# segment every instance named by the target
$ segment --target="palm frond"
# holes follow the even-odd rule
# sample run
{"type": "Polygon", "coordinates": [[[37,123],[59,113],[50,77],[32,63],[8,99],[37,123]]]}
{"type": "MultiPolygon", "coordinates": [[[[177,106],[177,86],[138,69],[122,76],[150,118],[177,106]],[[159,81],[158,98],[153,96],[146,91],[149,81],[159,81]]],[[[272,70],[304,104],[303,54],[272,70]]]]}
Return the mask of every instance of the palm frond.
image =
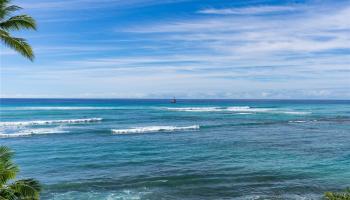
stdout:
{"type": "Polygon", "coordinates": [[[11,37],[6,31],[2,31],[0,28],[0,39],[4,44],[18,52],[23,56],[27,58],[32,61],[34,60],[34,55],[33,51],[31,47],[26,41],[25,39],[21,38],[11,37]]]}
{"type": "Polygon", "coordinates": [[[14,12],[23,9],[20,7],[15,5],[11,5],[6,7],[5,7],[1,9],[0,14],[0,18],[2,19],[6,17],[12,15],[10,14],[14,12]]]}
{"type": "Polygon", "coordinates": [[[0,8],[5,8],[7,4],[9,4],[11,0],[0,0],[0,8]]]}
{"type": "MultiPolygon", "coordinates": [[[[38,181],[31,179],[26,179],[14,181],[10,179],[14,179],[18,171],[18,167],[12,161],[13,152],[9,148],[4,146],[0,146],[0,200],[40,200],[40,195],[41,187],[38,181]]],[[[4,36],[5,37],[10,37],[7,32],[0,29],[0,35],[2,40],[4,36]]],[[[13,39],[18,39],[17,37],[13,39]]],[[[19,38],[20,41],[23,40],[19,38]]]]}
{"type": "Polygon", "coordinates": [[[41,186],[40,186],[39,182],[33,179],[22,179],[24,180],[19,180],[8,186],[11,190],[15,192],[15,195],[19,197],[21,199],[35,200],[39,199],[39,195],[41,190],[41,186]]]}
{"type": "Polygon", "coordinates": [[[11,159],[13,155],[13,152],[8,148],[4,146],[0,146],[0,186],[4,185],[6,182],[10,180],[15,178],[18,172],[19,171],[17,166],[15,165],[14,164],[11,159]]]}
{"type": "Polygon", "coordinates": [[[36,23],[34,19],[28,15],[23,15],[13,16],[12,13],[23,8],[15,5],[9,5],[11,2],[11,0],[0,0],[0,40],[7,46],[11,48],[30,60],[33,61],[34,59],[34,54],[32,49],[25,39],[21,38],[12,37],[8,31],[14,30],[29,29],[36,30],[36,23]]]}
{"type": "Polygon", "coordinates": [[[8,6],[8,5],[10,2],[10,0],[0,0],[0,20],[1,20],[5,17],[11,15],[9,14],[17,10],[22,9],[18,6],[8,6]]]}
{"type": "Polygon", "coordinates": [[[11,2],[11,0],[0,0],[0,6],[5,5],[11,2]]]}
{"type": "Polygon", "coordinates": [[[31,29],[36,30],[36,24],[35,20],[31,17],[27,15],[19,15],[10,18],[7,20],[0,23],[0,28],[6,30],[14,30],[27,29],[31,29]]]}
{"type": "Polygon", "coordinates": [[[19,170],[17,166],[10,162],[5,162],[7,163],[1,163],[0,166],[0,186],[4,185],[7,182],[12,179],[15,179],[17,174],[19,170]]]}
{"type": "Polygon", "coordinates": [[[13,192],[10,188],[6,187],[3,187],[5,188],[1,188],[0,191],[0,200],[18,200],[18,197],[15,195],[14,190],[13,192]]]}
{"type": "Polygon", "coordinates": [[[350,188],[349,188],[344,191],[346,192],[326,192],[325,194],[325,198],[328,200],[350,200],[350,188]]]}
{"type": "MultiPolygon", "coordinates": [[[[0,162],[6,162],[10,160],[11,160],[11,159],[13,155],[13,153],[8,147],[4,146],[0,146],[0,162]]],[[[1,31],[0,33],[1,35],[1,31]]]]}
{"type": "Polygon", "coordinates": [[[11,12],[18,11],[16,10],[21,10],[22,8],[22,7],[14,5],[9,5],[11,6],[7,6],[4,10],[11,12]]]}

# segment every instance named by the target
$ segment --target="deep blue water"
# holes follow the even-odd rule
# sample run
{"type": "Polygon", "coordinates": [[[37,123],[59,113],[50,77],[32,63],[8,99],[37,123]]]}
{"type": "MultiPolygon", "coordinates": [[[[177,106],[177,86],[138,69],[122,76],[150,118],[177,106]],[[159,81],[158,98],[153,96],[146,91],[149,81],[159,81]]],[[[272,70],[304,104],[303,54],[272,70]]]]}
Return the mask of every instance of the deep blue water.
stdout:
{"type": "Polygon", "coordinates": [[[199,199],[320,199],[324,191],[340,190],[350,186],[350,101],[260,100],[179,100],[177,104],[170,104],[168,100],[108,100],[50,99],[1,99],[0,144],[9,146],[16,152],[15,161],[21,168],[20,178],[33,177],[41,181],[44,186],[43,199],[199,199]]]}

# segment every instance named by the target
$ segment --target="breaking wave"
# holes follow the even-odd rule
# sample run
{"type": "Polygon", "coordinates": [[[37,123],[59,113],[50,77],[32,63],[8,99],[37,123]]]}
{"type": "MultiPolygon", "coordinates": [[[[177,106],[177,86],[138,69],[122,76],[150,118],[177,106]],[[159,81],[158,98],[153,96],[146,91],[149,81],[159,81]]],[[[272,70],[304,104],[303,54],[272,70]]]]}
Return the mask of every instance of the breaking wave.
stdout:
{"type": "Polygon", "coordinates": [[[300,120],[296,120],[292,121],[287,121],[290,123],[306,123],[308,121],[300,120]]]}
{"type": "Polygon", "coordinates": [[[227,111],[244,113],[247,112],[264,112],[271,111],[274,109],[264,108],[252,108],[248,106],[235,106],[233,107],[189,107],[171,108],[165,108],[168,110],[176,111],[195,112],[220,112],[227,111]]]}
{"type": "Polygon", "coordinates": [[[282,112],[285,114],[298,115],[306,115],[311,114],[311,112],[307,112],[297,111],[286,111],[282,112]]]}
{"type": "Polygon", "coordinates": [[[195,112],[214,112],[221,111],[223,110],[218,107],[185,107],[181,108],[165,108],[165,109],[173,111],[178,111],[195,112]]]}
{"type": "Polygon", "coordinates": [[[126,129],[112,129],[112,133],[115,134],[129,134],[140,133],[159,132],[167,132],[185,130],[195,130],[200,128],[200,126],[198,125],[195,125],[191,126],[151,126],[134,128],[126,129]]]}
{"type": "Polygon", "coordinates": [[[242,114],[261,113],[270,113],[281,114],[302,115],[311,114],[311,112],[293,111],[274,109],[276,108],[254,108],[247,106],[234,106],[230,107],[182,107],[172,108],[168,107],[164,109],[172,111],[194,112],[233,112],[237,114],[242,114]]]}
{"type": "Polygon", "coordinates": [[[4,138],[21,137],[35,135],[51,134],[58,133],[66,133],[69,131],[62,130],[59,128],[42,128],[38,129],[29,129],[21,131],[14,133],[7,133],[9,134],[4,133],[0,133],[0,138],[4,138]]]}
{"type": "Polygon", "coordinates": [[[80,107],[66,106],[49,106],[45,107],[34,106],[30,107],[17,107],[1,108],[1,110],[37,110],[104,110],[119,109],[116,107],[101,107],[95,106],[97,107],[89,106],[80,107]]]}
{"type": "Polygon", "coordinates": [[[84,118],[82,119],[76,119],[58,120],[46,120],[30,121],[26,121],[8,122],[0,122],[0,126],[22,126],[39,125],[58,124],[64,123],[65,124],[83,123],[92,122],[102,121],[104,119],[100,118],[84,118]]]}

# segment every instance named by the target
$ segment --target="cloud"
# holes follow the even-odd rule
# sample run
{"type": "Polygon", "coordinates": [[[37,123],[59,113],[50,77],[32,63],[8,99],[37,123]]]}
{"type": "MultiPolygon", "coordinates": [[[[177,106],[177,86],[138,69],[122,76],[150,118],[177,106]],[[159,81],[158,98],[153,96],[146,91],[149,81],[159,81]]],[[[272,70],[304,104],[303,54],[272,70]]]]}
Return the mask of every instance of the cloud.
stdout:
{"type": "MultiPolygon", "coordinates": [[[[350,40],[350,4],[334,5],[319,5],[260,6],[239,8],[205,9],[197,12],[198,7],[188,16],[167,17],[139,22],[122,23],[112,32],[113,27],[106,27],[97,34],[94,29],[84,33],[84,38],[77,35],[60,34],[65,44],[52,45],[46,44],[52,37],[29,38],[36,41],[43,40],[45,44],[34,46],[38,59],[35,64],[25,64],[7,60],[2,67],[3,81],[6,86],[5,94],[9,95],[17,93],[22,95],[41,94],[34,89],[46,87],[41,92],[53,96],[53,90],[62,96],[71,97],[166,97],[175,95],[179,97],[200,98],[349,98],[350,90],[349,86],[350,40]],[[22,86],[19,92],[15,85],[22,86]]],[[[74,4],[73,9],[80,9],[74,5],[85,2],[84,7],[93,8],[92,0],[72,0],[45,5],[36,4],[38,10],[40,6],[47,6],[48,10],[63,9],[74,4]]],[[[118,1],[111,1],[113,5],[117,5],[118,1]]],[[[3,55],[6,59],[11,55],[3,55]]],[[[114,26],[119,23],[110,23],[114,26]]]]}
{"type": "Polygon", "coordinates": [[[80,10],[93,9],[108,8],[112,8],[117,9],[115,8],[138,7],[149,6],[153,5],[162,4],[169,4],[177,2],[190,1],[188,0],[164,0],[160,1],[156,0],[127,0],[129,1],[121,0],[65,0],[55,1],[35,0],[35,2],[22,2],[18,1],[17,4],[26,9],[41,10],[45,9],[50,11],[55,10],[80,10]]]}
{"type": "MultiPolygon", "coordinates": [[[[201,48],[205,48],[212,53],[212,51],[235,56],[246,57],[246,55],[251,55],[251,57],[273,55],[289,54],[294,53],[298,54],[331,51],[339,49],[349,49],[350,43],[350,20],[350,6],[348,5],[342,8],[331,9],[326,12],[317,12],[325,8],[319,8],[294,17],[287,16],[269,17],[224,16],[220,17],[189,20],[177,21],[169,21],[162,24],[155,24],[146,26],[130,27],[124,31],[137,34],[144,34],[153,35],[159,39],[163,39],[169,41],[187,42],[193,45],[201,48]]],[[[267,9],[259,9],[245,8],[248,10],[269,10],[288,9],[284,7],[271,8],[267,9]]]]}
{"type": "Polygon", "coordinates": [[[13,55],[17,55],[17,53],[15,51],[7,49],[1,48],[0,55],[0,57],[5,56],[13,55]]]}
{"type": "Polygon", "coordinates": [[[233,15],[231,14],[238,15],[253,15],[262,14],[277,13],[295,11],[298,9],[294,6],[258,6],[257,7],[253,7],[233,8],[228,8],[218,9],[212,8],[200,10],[199,9],[198,13],[205,14],[228,15],[233,15]]]}

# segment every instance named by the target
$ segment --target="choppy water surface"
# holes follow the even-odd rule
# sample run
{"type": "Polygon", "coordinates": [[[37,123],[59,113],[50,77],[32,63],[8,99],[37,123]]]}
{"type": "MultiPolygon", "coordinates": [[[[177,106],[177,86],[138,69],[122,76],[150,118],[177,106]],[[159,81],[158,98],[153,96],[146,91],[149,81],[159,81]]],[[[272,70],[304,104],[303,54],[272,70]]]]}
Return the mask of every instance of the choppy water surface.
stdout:
{"type": "Polygon", "coordinates": [[[65,100],[1,99],[0,144],[9,146],[16,151],[16,161],[21,167],[21,177],[34,177],[40,180],[44,185],[43,199],[277,199],[320,199],[324,191],[342,189],[350,185],[350,101],[302,101],[222,100],[179,100],[177,104],[170,104],[168,100],[65,100]]]}

